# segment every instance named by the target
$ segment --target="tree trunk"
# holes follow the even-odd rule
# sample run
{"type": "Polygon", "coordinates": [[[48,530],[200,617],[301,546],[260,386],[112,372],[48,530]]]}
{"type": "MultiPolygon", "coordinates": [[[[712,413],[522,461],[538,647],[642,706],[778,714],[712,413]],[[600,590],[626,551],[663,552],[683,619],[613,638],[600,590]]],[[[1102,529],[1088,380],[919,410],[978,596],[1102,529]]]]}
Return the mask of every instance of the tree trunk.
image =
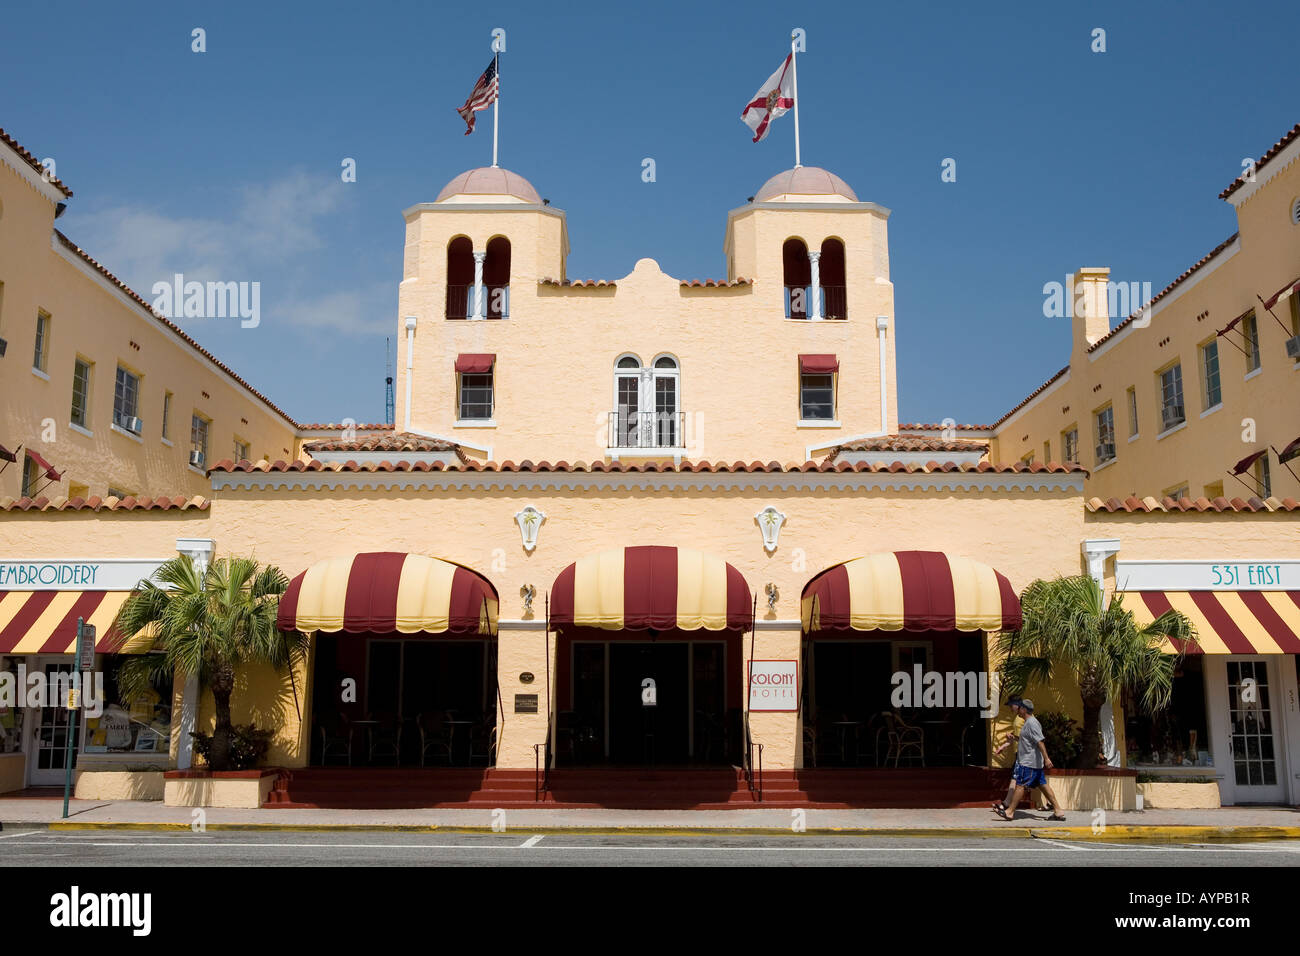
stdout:
{"type": "Polygon", "coordinates": [[[213,771],[223,771],[231,769],[232,731],[230,701],[234,687],[234,669],[226,665],[218,665],[212,684],[216,718],[209,763],[213,771]]]}

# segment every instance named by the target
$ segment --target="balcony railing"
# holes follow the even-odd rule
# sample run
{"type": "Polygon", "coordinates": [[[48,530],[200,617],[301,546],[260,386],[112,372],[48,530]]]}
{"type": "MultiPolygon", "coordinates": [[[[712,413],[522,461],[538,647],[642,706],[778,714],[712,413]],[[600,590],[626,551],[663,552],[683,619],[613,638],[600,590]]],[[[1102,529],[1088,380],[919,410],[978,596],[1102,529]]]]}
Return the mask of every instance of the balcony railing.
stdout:
{"type": "Polygon", "coordinates": [[[609,414],[609,433],[608,448],[684,448],[685,412],[624,412],[616,411],[609,414]]]}
{"type": "MultiPolygon", "coordinates": [[[[847,319],[847,291],[845,286],[828,286],[824,285],[819,288],[821,304],[821,315],[823,319],[847,319]]],[[[785,286],[785,314],[787,318],[806,319],[810,317],[812,302],[812,286],[785,286]]]]}
{"type": "MultiPolygon", "coordinates": [[[[474,309],[474,285],[448,285],[447,290],[446,319],[468,319],[473,317],[474,309]]],[[[500,319],[509,317],[509,285],[490,286],[484,285],[483,290],[484,297],[483,310],[485,319],[500,319]]]]}

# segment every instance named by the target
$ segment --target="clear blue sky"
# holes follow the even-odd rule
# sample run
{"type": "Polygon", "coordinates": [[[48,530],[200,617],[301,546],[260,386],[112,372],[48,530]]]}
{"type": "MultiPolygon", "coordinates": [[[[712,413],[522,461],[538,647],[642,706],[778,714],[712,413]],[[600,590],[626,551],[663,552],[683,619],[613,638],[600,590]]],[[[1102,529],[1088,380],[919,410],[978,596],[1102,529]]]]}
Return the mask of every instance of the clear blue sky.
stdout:
{"type": "Polygon", "coordinates": [[[455,112],[489,59],[490,29],[505,27],[501,160],[569,215],[572,277],[622,277],[645,255],[679,277],[721,276],[724,215],[792,161],[792,119],[778,120],[769,139],[755,146],[737,117],[746,100],[783,58],[792,26],[806,29],[808,48],[799,65],[803,161],[838,172],[865,199],[889,207],[902,421],[990,422],[1067,362],[1069,320],[1043,318],[1043,285],[1082,265],[1110,265],[1113,279],[1163,286],[1236,229],[1233,212],[1216,194],[1300,118],[1300,4],[1175,2],[972,4],[605,3],[171,2],[8,4],[2,18],[0,124],[40,157],[55,157],[58,175],[77,192],[58,227],[148,298],[153,281],[170,274],[262,282],[262,324],[250,330],[228,320],[190,320],[186,329],[300,421],[381,420],[385,335],[395,335],[405,207],[431,199],[454,174],[490,162],[490,113],[469,138],[455,112]],[[357,160],[357,183],[340,182],[342,158],[357,160]],[[193,27],[207,30],[207,53],[190,52],[193,27]],[[642,158],[656,159],[657,183],[641,182],[642,158]],[[957,160],[957,182],[940,182],[940,163],[957,160]],[[1106,29],[1106,53],[1089,50],[1094,27],[1106,29]]]}

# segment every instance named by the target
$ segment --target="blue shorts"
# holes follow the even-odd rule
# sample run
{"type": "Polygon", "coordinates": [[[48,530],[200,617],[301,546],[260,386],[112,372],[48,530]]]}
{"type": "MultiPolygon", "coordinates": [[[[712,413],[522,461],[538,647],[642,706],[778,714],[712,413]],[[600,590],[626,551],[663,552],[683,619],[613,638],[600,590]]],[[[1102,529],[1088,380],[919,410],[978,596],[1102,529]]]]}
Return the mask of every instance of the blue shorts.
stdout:
{"type": "Polygon", "coordinates": [[[1033,789],[1044,785],[1048,782],[1046,772],[1043,768],[1034,768],[1017,765],[1014,769],[1013,778],[1017,785],[1033,789]]]}

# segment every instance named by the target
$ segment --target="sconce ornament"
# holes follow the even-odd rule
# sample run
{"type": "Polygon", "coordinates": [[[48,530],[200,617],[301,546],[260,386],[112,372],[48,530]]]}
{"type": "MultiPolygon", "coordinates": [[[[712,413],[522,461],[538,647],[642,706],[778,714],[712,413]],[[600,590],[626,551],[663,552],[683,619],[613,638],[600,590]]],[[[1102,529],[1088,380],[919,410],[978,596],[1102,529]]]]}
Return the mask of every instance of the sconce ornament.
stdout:
{"type": "Polygon", "coordinates": [[[787,516],[771,505],[756,513],[755,518],[761,531],[764,547],[769,552],[774,551],[778,543],[779,534],[787,516]]]}
{"type": "Polygon", "coordinates": [[[776,585],[772,582],[768,582],[765,587],[765,591],[767,598],[767,603],[769,611],[774,611],[779,599],[779,591],[776,585]]]}
{"type": "Polygon", "coordinates": [[[520,530],[524,549],[529,552],[535,549],[541,524],[546,518],[545,513],[531,505],[527,505],[514,516],[520,530]]]}
{"type": "Polygon", "coordinates": [[[531,613],[533,603],[536,593],[536,589],[534,585],[530,584],[525,584],[520,589],[520,593],[524,603],[524,613],[531,613]]]}

